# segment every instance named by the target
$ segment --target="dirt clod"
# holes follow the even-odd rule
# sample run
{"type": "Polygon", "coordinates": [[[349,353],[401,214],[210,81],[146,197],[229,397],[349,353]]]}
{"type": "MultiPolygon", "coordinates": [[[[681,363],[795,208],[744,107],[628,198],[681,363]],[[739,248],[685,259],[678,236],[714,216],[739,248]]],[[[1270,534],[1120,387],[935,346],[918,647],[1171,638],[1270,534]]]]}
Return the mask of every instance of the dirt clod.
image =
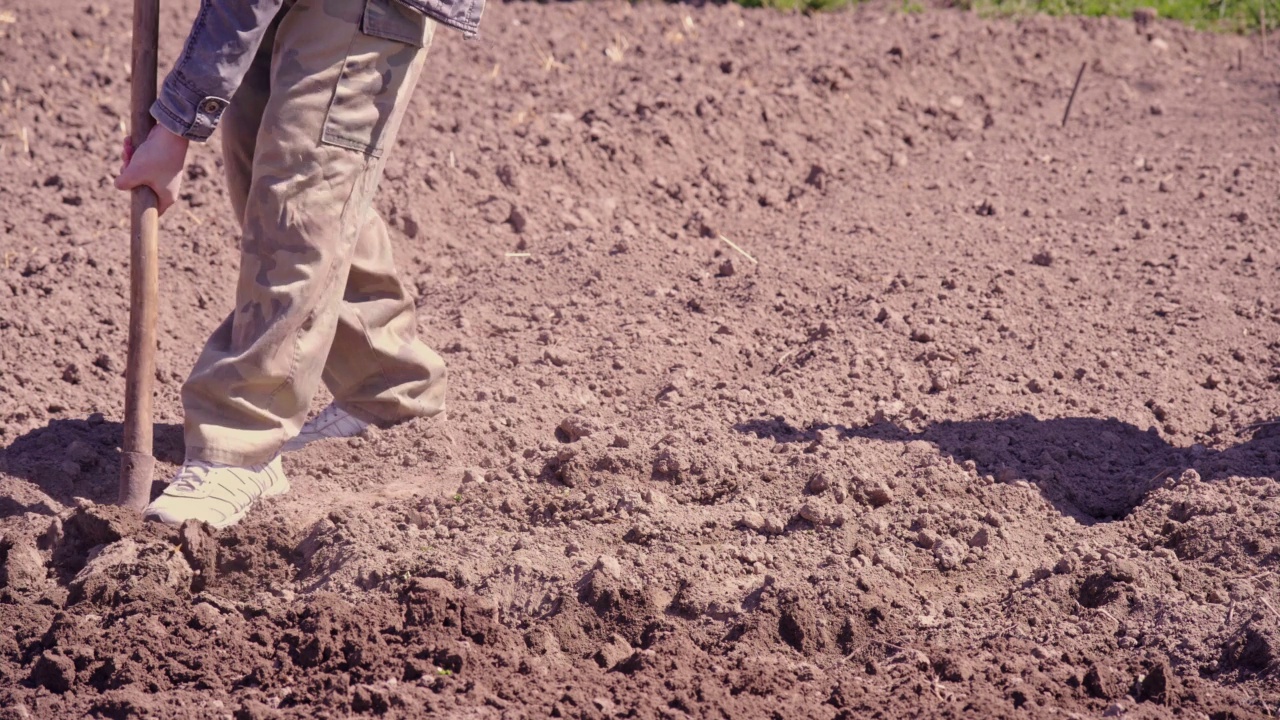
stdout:
{"type": "Polygon", "coordinates": [[[57,651],[44,651],[35,663],[31,675],[32,682],[52,692],[61,694],[67,692],[73,685],[76,674],[74,661],[57,651]]]}

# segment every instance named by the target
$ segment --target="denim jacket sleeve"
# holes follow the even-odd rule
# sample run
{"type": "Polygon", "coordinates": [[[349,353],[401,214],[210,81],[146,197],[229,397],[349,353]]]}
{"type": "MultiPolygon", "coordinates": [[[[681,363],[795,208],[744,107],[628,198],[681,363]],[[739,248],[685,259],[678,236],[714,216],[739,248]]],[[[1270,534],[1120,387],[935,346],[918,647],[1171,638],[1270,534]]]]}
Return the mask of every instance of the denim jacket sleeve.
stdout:
{"type": "Polygon", "coordinates": [[[202,0],[182,53],[163,82],[151,111],[157,122],[172,132],[188,139],[202,141],[208,139],[247,71],[271,23],[283,4],[283,0],[202,0]]]}

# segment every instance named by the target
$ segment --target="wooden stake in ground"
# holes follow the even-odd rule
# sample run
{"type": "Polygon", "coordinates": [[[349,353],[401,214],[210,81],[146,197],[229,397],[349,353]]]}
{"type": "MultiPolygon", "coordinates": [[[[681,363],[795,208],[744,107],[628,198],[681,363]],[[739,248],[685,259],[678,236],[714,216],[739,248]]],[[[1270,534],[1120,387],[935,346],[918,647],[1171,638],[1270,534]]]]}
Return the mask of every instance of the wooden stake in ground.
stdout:
{"type": "MultiPolygon", "coordinates": [[[[118,504],[141,511],[149,503],[154,466],[152,412],[156,343],[155,331],[158,297],[158,201],[153,189],[142,187],[132,191],[131,213],[130,313],[122,462],[120,470],[118,504]]],[[[156,95],[159,0],[134,0],[131,87],[131,139],[135,148],[141,146],[155,123],[149,112],[156,95]]]]}
{"type": "Polygon", "coordinates": [[[1084,62],[1079,69],[1072,91],[1065,109],[1062,121],[1062,127],[1066,126],[1073,103],[1088,62],[1084,62]]]}

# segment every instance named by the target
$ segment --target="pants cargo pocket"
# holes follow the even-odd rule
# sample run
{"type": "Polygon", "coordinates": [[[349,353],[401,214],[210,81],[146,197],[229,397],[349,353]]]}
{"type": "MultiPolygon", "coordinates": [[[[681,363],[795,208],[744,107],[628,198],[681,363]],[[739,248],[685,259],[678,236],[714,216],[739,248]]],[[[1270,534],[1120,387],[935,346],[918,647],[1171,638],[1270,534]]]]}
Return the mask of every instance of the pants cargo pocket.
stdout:
{"type": "Polygon", "coordinates": [[[360,28],[353,38],[326,115],[321,137],[322,142],[380,157],[397,112],[402,112],[414,78],[433,35],[435,24],[426,17],[391,0],[366,0],[360,28]]]}

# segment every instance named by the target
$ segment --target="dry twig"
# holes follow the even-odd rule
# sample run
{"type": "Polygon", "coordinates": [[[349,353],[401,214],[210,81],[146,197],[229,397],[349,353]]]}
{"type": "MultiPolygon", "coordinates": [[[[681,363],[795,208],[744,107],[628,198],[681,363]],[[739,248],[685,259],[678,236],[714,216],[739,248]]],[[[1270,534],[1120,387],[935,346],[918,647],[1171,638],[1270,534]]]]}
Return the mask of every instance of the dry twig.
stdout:
{"type": "Polygon", "coordinates": [[[629,48],[629,40],[623,33],[616,32],[613,41],[605,50],[605,55],[611,62],[618,63],[624,59],[626,50],[629,48]]]}
{"type": "Polygon", "coordinates": [[[1267,607],[1279,620],[1280,618],[1280,612],[1277,612],[1276,608],[1264,597],[1260,597],[1259,599],[1263,605],[1267,607]]]}
{"type": "Polygon", "coordinates": [[[565,68],[568,66],[555,59],[553,52],[549,48],[544,50],[536,42],[531,44],[535,52],[538,56],[540,65],[545,72],[549,72],[556,69],[565,68]]]}
{"type": "Polygon", "coordinates": [[[1082,62],[1080,69],[1078,72],[1072,91],[1065,109],[1062,121],[1062,127],[1066,126],[1073,103],[1088,62],[1082,62]]]}
{"type": "Polygon", "coordinates": [[[749,254],[746,251],[722,234],[719,234],[719,239],[726,243],[732,248],[743,256],[753,264],[758,264],[758,261],[749,254]]]}

